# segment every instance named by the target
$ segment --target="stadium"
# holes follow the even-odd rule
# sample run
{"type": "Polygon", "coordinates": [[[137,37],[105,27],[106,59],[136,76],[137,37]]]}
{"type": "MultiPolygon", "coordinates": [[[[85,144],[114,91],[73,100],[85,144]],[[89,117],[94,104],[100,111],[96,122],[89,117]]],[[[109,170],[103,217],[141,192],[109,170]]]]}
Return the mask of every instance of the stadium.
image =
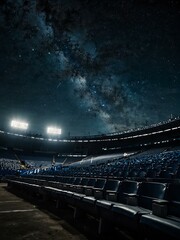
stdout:
{"type": "Polygon", "coordinates": [[[180,152],[179,140],[180,136],[180,121],[177,117],[177,119],[162,123],[142,129],[102,136],[80,137],[82,138],[74,137],[65,139],[47,138],[32,136],[1,131],[0,169],[1,181],[8,183],[8,190],[38,204],[52,208],[58,209],[70,207],[72,211],[72,218],[74,222],[82,222],[87,214],[95,219],[97,227],[96,231],[98,235],[103,236],[103,234],[112,233],[114,227],[128,231],[134,238],[138,236],[138,239],[152,237],[152,239],[158,236],[165,239],[178,239],[180,226],[178,220],[179,212],[180,168],[179,166],[180,152]]]}
{"type": "Polygon", "coordinates": [[[0,240],[34,240],[64,240],[68,239],[79,240],[106,240],[111,239],[134,240],[152,240],[157,239],[178,240],[180,235],[180,128],[179,95],[180,85],[178,45],[179,35],[175,27],[179,25],[179,1],[122,0],[110,2],[105,0],[101,2],[95,0],[87,1],[76,0],[72,1],[5,0],[0,3],[0,28],[2,33],[0,37],[0,74],[1,78],[0,99],[0,240]]]}

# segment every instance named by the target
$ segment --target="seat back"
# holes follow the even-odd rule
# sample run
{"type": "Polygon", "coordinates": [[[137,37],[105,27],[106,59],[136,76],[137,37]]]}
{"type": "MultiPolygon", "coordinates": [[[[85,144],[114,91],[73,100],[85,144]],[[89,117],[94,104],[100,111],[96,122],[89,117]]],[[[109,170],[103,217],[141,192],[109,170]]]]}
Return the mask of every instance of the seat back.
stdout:
{"type": "Polygon", "coordinates": [[[117,197],[118,202],[125,203],[127,203],[127,198],[130,194],[134,194],[136,195],[138,190],[139,184],[139,182],[135,181],[125,180],[121,182],[119,186],[118,193],[118,199],[117,197]]]}
{"type": "Polygon", "coordinates": [[[153,178],[157,177],[157,170],[153,168],[149,169],[148,169],[146,177],[153,178]]]}
{"type": "Polygon", "coordinates": [[[75,179],[73,183],[73,185],[79,185],[82,179],[83,178],[78,177],[76,178],[75,179]]]}
{"type": "Polygon", "coordinates": [[[104,189],[106,182],[106,180],[104,179],[97,179],[97,180],[94,186],[95,189],[104,189]]]}
{"type": "Polygon", "coordinates": [[[60,176],[56,176],[54,180],[54,181],[61,182],[64,180],[64,177],[60,176]]]}
{"type": "Polygon", "coordinates": [[[93,194],[96,199],[100,199],[104,198],[104,194],[106,182],[106,179],[97,179],[97,180],[94,186],[93,193],[93,194]]]}
{"type": "Polygon", "coordinates": [[[79,193],[83,193],[84,192],[84,188],[85,188],[89,180],[88,178],[82,178],[78,185],[76,185],[76,187],[75,191],[79,193]]]}
{"type": "Polygon", "coordinates": [[[64,183],[63,184],[62,188],[65,190],[69,190],[70,186],[74,183],[75,179],[74,177],[67,178],[67,181],[64,183]]]}
{"type": "Polygon", "coordinates": [[[58,177],[56,181],[60,182],[61,184],[66,183],[69,179],[70,178],[64,177],[60,178],[58,177]]]}
{"type": "Polygon", "coordinates": [[[160,178],[172,178],[173,176],[173,175],[172,171],[168,170],[162,170],[159,175],[160,178]]]}
{"type": "Polygon", "coordinates": [[[172,184],[174,183],[170,184],[169,183],[169,187],[167,193],[167,199],[169,203],[168,204],[168,215],[172,215],[175,216],[180,217],[180,185],[179,183],[175,184],[176,183],[172,184]]]}
{"type": "Polygon", "coordinates": [[[65,177],[62,182],[63,184],[70,183],[68,182],[72,179],[69,177],[65,177]]]}
{"type": "Polygon", "coordinates": [[[108,191],[113,191],[117,192],[117,191],[119,187],[120,181],[119,180],[115,180],[111,179],[112,180],[107,180],[105,187],[105,190],[108,191]]]}
{"type": "Polygon", "coordinates": [[[166,183],[152,182],[142,182],[139,187],[138,194],[138,205],[147,209],[153,210],[152,209],[152,201],[158,199],[164,199],[165,197],[166,192],[167,188],[167,184],[166,183]]]}
{"type": "Polygon", "coordinates": [[[69,181],[66,183],[70,184],[74,184],[74,182],[76,178],[72,177],[70,177],[69,181]]]}
{"type": "Polygon", "coordinates": [[[93,178],[90,178],[87,183],[87,184],[84,188],[84,193],[88,196],[92,196],[93,194],[93,189],[96,183],[97,179],[93,178]]]}
{"type": "Polygon", "coordinates": [[[80,185],[85,186],[86,186],[89,180],[88,178],[83,178],[80,184],[80,185]]]}
{"type": "Polygon", "coordinates": [[[119,187],[120,181],[118,180],[107,180],[105,187],[105,191],[104,198],[111,201],[117,201],[117,192],[119,187]]]}
{"type": "Polygon", "coordinates": [[[86,186],[90,187],[94,187],[95,184],[97,180],[94,178],[89,178],[86,186]]]}

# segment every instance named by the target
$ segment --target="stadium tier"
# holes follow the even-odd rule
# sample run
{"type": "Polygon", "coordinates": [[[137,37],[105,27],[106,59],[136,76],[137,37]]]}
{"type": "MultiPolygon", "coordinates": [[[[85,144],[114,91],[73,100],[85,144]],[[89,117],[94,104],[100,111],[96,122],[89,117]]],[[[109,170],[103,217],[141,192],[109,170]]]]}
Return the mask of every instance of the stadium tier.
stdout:
{"type": "Polygon", "coordinates": [[[124,133],[115,135],[65,139],[54,141],[46,139],[33,139],[28,136],[20,136],[1,132],[0,167],[0,174],[8,184],[8,189],[14,193],[20,195],[29,200],[36,201],[39,205],[65,209],[69,207],[73,209],[73,213],[72,218],[75,223],[84,219],[87,215],[96,220],[99,235],[112,232],[116,228],[125,231],[134,239],[160,239],[175,240],[179,239],[180,231],[180,150],[179,140],[180,134],[179,120],[161,125],[128,133],[124,133]]]}
{"type": "Polygon", "coordinates": [[[110,152],[116,152],[133,151],[144,148],[160,147],[163,145],[170,146],[174,146],[179,145],[180,135],[180,118],[174,120],[140,129],[120,133],[116,133],[104,135],[98,135],[81,137],[55,138],[47,138],[40,135],[18,134],[4,131],[0,131],[0,147],[11,148],[15,150],[20,150],[32,152],[44,152],[57,153],[63,157],[72,155],[81,156],[85,156],[99,154],[106,154],[110,152]]]}

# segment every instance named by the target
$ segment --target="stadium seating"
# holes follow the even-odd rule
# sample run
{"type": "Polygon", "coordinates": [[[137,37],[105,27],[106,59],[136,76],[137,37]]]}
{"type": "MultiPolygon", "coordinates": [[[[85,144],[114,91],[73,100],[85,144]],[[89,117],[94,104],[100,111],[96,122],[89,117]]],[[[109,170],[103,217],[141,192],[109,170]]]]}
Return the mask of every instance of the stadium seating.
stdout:
{"type": "Polygon", "coordinates": [[[19,161],[10,159],[0,159],[0,178],[4,177],[8,175],[17,175],[19,170],[21,169],[21,165],[19,161]]]}
{"type": "MultiPolygon", "coordinates": [[[[180,233],[179,220],[180,222],[179,208],[180,204],[179,197],[179,184],[172,184],[152,182],[140,182],[124,180],[122,181],[117,180],[93,179],[89,179],[69,178],[65,177],[65,179],[61,178],[62,182],[66,179],[69,185],[64,184],[60,186],[59,182],[56,182],[56,187],[50,187],[48,181],[39,179],[19,178],[9,179],[9,185],[28,195],[39,197],[40,194],[44,195],[44,200],[52,199],[58,202],[64,202],[67,204],[71,204],[75,207],[75,211],[80,210],[99,218],[102,224],[102,219],[109,220],[119,227],[121,228],[125,228],[132,232],[143,231],[141,228],[158,228],[162,231],[167,229],[165,224],[169,225],[169,229],[172,234],[172,239],[176,239],[177,233],[180,233]],[[168,218],[160,220],[162,218],[154,214],[153,209],[154,204],[164,204],[168,200],[168,218]],[[77,193],[76,190],[77,182],[84,182],[82,193],[77,193]]],[[[74,214],[75,219],[77,214],[74,214]]]]}
{"type": "Polygon", "coordinates": [[[77,164],[72,164],[67,167],[60,167],[53,170],[52,171],[52,167],[44,171],[40,171],[41,174],[55,174],[63,176],[76,177],[85,177],[89,178],[93,177],[106,178],[108,177],[118,179],[125,179],[137,180],[137,181],[149,178],[152,182],[157,179],[165,179],[170,182],[173,179],[179,178],[180,174],[180,151],[165,151],[165,152],[153,154],[135,154],[134,156],[117,158],[110,161],[103,162],[94,165],[93,162],[88,164],[83,165],[82,163],[77,164]]]}
{"type": "Polygon", "coordinates": [[[74,209],[74,213],[73,217],[75,221],[87,215],[91,215],[97,219],[99,223],[98,232],[101,232],[115,226],[121,229],[125,229],[134,236],[153,239],[158,236],[164,239],[178,239],[180,232],[180,181],[179,177],[180,169],[180,151],[168,151],[161,153],[136,155],[125,158],[115,159],[95,165],[91,164],[87,166],[71,166],[54,171],[53,175],[49,175],[50,171],[46,171],[41,174],[28,174],[17,177],[8,177],[8,183],[9,187],[23,193],[23,194],[40,200],[49,205],[57,207],[64,206],[70,206],[74,209]]]}

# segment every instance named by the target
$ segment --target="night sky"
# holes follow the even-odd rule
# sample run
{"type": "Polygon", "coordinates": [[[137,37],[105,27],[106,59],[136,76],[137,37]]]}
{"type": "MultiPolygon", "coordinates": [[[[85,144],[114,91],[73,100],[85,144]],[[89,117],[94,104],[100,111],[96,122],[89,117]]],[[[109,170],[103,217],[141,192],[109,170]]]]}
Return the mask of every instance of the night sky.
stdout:
{"type": "Polygon", "coordinates": [[[44,132],[47,125],[56,125],[62,128],[63,135],[85,135],[106,133],[144,126],[169,119],[170,115],[176,116],[180,115],[180,6],[179,1],[141,0],[40,0],[0,0],[0,128],[6,128],[12,118],[20,118],[30,122],[30,132],[44,132]]]}

